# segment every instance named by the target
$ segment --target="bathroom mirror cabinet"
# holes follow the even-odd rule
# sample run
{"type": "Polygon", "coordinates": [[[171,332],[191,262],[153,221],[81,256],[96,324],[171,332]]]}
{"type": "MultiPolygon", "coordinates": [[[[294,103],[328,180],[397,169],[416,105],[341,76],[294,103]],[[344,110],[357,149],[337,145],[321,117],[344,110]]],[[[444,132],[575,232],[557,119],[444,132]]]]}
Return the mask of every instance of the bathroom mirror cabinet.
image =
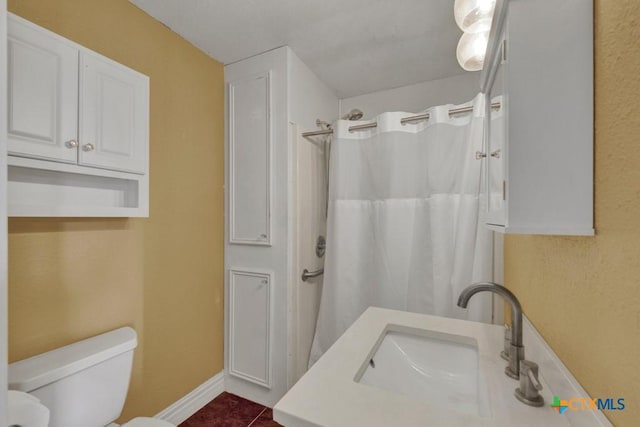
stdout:
{"type": "Polygon", "coordinates": [[[560,2],[553,0],[498,0],[490,34],[485,65],[481,78],[481,89],[487,96],[487,107],[484,151],[476,155],[485,163],[486,183],[487,227],[505,233],[576,235],[594,235],[593,212],[593,2],[586,0],[567,0],[560,2]]]}

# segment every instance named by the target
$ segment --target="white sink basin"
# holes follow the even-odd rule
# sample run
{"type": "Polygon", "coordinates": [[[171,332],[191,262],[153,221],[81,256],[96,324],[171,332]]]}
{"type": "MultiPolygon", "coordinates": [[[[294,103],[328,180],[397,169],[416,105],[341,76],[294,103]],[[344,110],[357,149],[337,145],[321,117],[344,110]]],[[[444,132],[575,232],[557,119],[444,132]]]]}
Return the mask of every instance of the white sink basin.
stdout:
{"type": "Polygon", "coordinates": [[[378,340],[372,357],[364,363],[366,367],[362,373],[354,378],[357,382],[415,399],[460,412],[482,416],[489,415],[486,387],[479,370],[479,355],[477,342],[473,338],[390,325],[378,340]]]}
{"type": "Polygon", "coordinates": [[[504,343],[504,330],[501,326],[370,307],[284,396],[275,406],[273,411],[275,420],[288,427],[350,426],[387,427],[391,426],[414,427],[508,427],[524,425],[554,427],[607,425],[603,415],[596,423],[590,418],[595,411],[568,411],[561,416],[549,407],[555,396],[585,396],[566,384],[566,376],[558,370],[554,377],[557,385],[552,388],[544,377],[554,365],[548,355],[551,350],[533,345],[537,339],[525,329],[528,355],[541,362],[543,369],[540,379],[544,387],[541,392],[547,404],[537,408],[522,404],[513,395],[518,382],[504,375],[505,363],[498,354],[504,343]],[[374,359],[375,369],[369,364],[374,359]]]}

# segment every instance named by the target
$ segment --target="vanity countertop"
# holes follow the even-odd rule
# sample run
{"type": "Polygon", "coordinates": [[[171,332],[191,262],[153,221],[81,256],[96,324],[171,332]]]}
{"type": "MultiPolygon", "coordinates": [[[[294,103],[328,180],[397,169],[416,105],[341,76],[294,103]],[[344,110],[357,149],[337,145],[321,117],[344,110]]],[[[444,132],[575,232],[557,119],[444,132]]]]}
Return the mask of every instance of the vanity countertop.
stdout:
{"type": "MultiPolygon", "coordinates": [[[[545,380],[545,367],[541,365],[540,380],[544,388],[541,392],[546,402],[543,407],[530,407],[516,400],[513,393],[519,382],[506,376],[503,371],[507,363],[498,356],[503,346],[504,329],[500,326],[481,323],[371,307],[351,326],[321,358],[289,391],[274,407],[274,419],[287,427],[328,426],[404,426],[563,426],[578,425],[576,416],[560,415],[549,406],[553,400],[554,391],[545,380]],[[486,386],[490,415],[486,416],[467,414],[356,382],[357,375],[362,369],[388,325],[434,331],[442,333],[474,338],[477,342],[479,366],[486,386]]],[[[587,425],[603,425],[597,421],[587,425]]],[[[525,334],[525,348],[527,348],[527,334],[525,334]]]]}

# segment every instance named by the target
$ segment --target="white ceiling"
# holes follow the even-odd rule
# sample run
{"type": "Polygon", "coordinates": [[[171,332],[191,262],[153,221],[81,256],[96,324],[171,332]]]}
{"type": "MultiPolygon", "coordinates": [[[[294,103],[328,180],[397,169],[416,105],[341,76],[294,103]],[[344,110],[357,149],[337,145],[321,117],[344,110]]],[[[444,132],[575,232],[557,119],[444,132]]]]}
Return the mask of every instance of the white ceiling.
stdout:
{"type": "Polygon", "coordinates": [[[455,56],[456,45],[461,33],[453,19],[453,0],[187,0],[130,0],[135,4],[210,55],[225,65],[283,45],[289,45],[294,51],[341,99],[371,92],[464,73],[457,63],[455,56]]]}

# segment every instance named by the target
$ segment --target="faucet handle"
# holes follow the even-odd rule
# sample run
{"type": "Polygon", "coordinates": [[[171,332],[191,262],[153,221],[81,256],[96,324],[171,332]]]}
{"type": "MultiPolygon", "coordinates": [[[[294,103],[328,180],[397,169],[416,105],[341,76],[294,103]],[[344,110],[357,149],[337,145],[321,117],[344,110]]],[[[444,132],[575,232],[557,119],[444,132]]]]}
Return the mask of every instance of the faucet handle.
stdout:
{"type": "Polygon", "coordinates": [[[526,375],[531,382],[535,389],[539,391],[543,389],[543,387],[539,380],[538,375],[539,368],[537,364],[527,360],[521,361],[521,375],[526,375]]]}
{"type": "Polygon", "coordinates": [[[544,405],[544,399],[538,392],[543,389],[543,387],[539,380],[538,375],[539,369],[537,364],[531,361],[525,360],[520,361],[520,387],[515,390],[515,397],[520,401],[531,406],[539,407],[544,405]]]}

